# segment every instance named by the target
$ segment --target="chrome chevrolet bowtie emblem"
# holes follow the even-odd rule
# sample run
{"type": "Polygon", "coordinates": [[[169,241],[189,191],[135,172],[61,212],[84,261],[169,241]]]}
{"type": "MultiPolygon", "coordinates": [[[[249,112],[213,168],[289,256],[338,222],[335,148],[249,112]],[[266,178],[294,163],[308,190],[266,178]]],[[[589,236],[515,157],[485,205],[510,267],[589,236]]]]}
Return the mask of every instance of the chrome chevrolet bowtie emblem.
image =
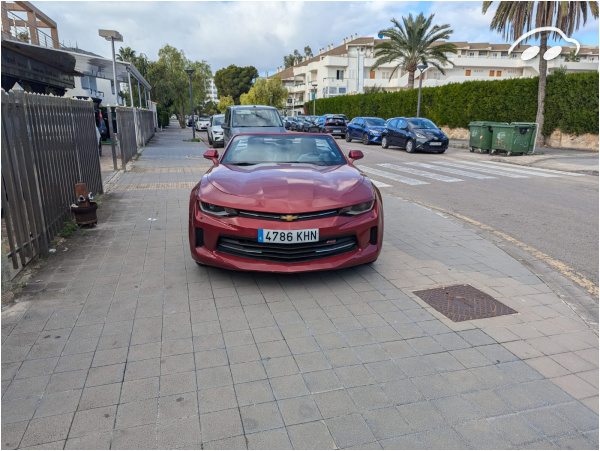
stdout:
{"type": "Polygon", "coordinates": [[[299,218],[297,217],[299,216],[289,215],[282,215],[280,218],[280,219],[285,220],[289,222],[293,221],[299,218]]]}

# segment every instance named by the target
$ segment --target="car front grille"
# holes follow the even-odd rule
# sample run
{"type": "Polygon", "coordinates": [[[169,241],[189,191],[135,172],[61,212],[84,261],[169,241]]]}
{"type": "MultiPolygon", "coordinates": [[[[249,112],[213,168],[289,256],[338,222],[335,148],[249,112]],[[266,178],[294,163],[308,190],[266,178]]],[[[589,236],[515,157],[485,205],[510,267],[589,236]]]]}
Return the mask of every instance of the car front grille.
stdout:
{"type": "Polygon", "coordinates": [[[317,242],[308,243],[286,244],[264,243],[259,242],[255,239],[225,236],[221,236],[217,242],[216,251],[235,256],[259,260],[286,263],[296,263],[320,259],[343,254],[358,249],[358,242],[355,234],[350,236],[332,237],[326,237],[317,242]]]}
{"type": "Polygon", "coordinates": [[[292,215],[275,213],[269,213],[241,210],[238,212],[239,216],[258,219],[263,219],[277,221],[297,221],[315,219],[329,217],[338,215],[338,210],[332,210],[304,213],[300,213],[292,215]],[[297,215],[297,218],[292,219],[290,218],[297,215]]]}

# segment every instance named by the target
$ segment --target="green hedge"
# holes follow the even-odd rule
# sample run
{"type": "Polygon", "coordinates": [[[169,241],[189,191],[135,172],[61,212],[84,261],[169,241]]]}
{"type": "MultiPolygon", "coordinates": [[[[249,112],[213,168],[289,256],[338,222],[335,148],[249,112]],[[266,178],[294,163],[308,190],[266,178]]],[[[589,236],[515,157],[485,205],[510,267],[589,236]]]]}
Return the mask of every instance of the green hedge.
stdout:
{"type": "MultiPolygon", "coordinates": [[[[535,122],[537,107],[537,92],[538,78],[532,78],[454,83],[437,87],[422,89],[421,116],[429,118],[440,126],[468,128],[468,124],[472,121],[480,120],[506,122],[535,122]]],[[[599,85],[598,72],[565,74],[560,72],[548,76],[545,109],[545,125],[542,133],[547,136],[555,130],[576,134],[587,133],[598,134],[598,99],[599,85]]],[[[386,118],[401,116],[411,117],[416,115],[418,96],[418,89],[388,93],[349,95],[317,100],[316,105],[317,114],[339,113],[351,118],[358,116],[372,116],[386,118]]],[[[305,104],[312,111],[312,101],[305,104]]]]}

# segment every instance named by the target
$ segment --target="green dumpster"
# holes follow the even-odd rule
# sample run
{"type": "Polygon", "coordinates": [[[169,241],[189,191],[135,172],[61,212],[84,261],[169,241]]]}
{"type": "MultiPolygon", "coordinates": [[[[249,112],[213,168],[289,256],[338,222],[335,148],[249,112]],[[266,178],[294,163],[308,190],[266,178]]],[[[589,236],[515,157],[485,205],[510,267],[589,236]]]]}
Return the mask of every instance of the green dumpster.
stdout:
{"type": "Polygon", "coordinates": [[[492,137],[494,126],[499,125],[507,125],[507,123],[484,121],[477,121],[469,123],[470,133],[469,148],[472,153],[478,148],[480,152],[485,151],[490,151],[492,148],[492,137]]]}
{"type": "Polygon", "coordinates": [[[503,150],[507,155],[516,154],[526,154],[534,149],[536,130],[536,123],[520,123],[516,122],[511,124],[501,125],[496,125],[493,130],[492,137],[491,153],[493,154],[503,150]]]}

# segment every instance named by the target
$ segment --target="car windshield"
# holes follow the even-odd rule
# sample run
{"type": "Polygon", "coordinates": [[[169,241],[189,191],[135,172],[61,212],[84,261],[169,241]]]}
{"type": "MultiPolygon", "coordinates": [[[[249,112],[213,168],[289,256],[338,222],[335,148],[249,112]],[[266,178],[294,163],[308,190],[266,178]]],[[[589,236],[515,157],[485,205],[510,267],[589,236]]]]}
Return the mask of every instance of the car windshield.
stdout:
{"type": "Polygon", "coordinates": [[[407,121],[411,126],[412,127],[418,129],[437,129],[437,126],[431,121],[427,119],[419,118],[414,118],[412,119],[407,119],[407,121]]]}
{"type": "Polygon", "coordinates": [[[375,118],[371,118],[369,119],[365,119],[365,122],[367,126],[385,126],[385,122],[383,119],[375,118]]]}
{"type": "Polygon", "coordinates": [[[207,116],[199,116],[198,119],[200,121],[208,121],[211,119],[207,116]]]}
{"type": "Polygon", "coordinates": [[[224,115],[220,115],[222,116],[213,116],[213,126],[219,126],[223,124],[224,120],[224,115]]]}
{"type": "Polygon", "coordinates": [[[333,166],[346,164],[346,160],[340,151],[334,139],[329,136],[315,136],[255,135],[239,135],[233,138],[221,163],[227,165],[249,166],[259,164],[309,164],[323,166],[333,166]]]}
{"type": "Polygon", "coordinates": [[[233,127],[282,127],[282,121],[276,109],[268,109],[250,108],[248,109],[242,109],[234,111],[233,116],[233,127]]]}

